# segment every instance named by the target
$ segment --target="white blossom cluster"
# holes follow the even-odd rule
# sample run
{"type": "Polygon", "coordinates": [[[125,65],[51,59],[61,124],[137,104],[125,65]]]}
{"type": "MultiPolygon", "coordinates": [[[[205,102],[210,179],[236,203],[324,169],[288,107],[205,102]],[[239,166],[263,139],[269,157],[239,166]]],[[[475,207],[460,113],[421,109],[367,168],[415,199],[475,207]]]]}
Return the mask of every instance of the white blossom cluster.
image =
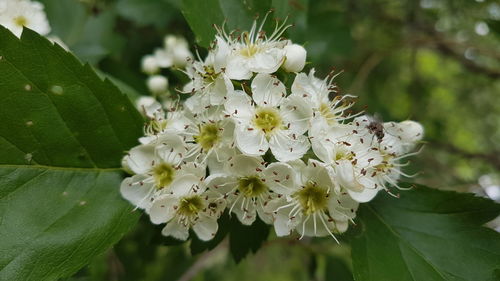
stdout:
{"type": "MultiPolygon", "coordinates": [[[[151,54],[144,56],[141,63],[142,71],[150,76],[147,81],[147,86],[151,93],[156,96],[163,96],[168,95],[168,78],[160,73],[161,69],[165,69],[173,67],[181,68],[186,66],[189,59],[192,59],[192,54],[189,49],[188,42],[180,36],[168,35],[164,39],[164,44],[163,48],[158,48],[151,54]]],[[[142,102],[149,103],[150,99],[143,99],[142,102]]]]}
{"type": "Polygon", "coordinates": [[[306,52],[303,47],[281,38],[287,26],[281,23],[269,36],[255,22],[250,31],[228,34],[221,28],[205,60],[189,59],[184,71],[190,80],[181,91],[189,96],[182,104],[164,109],[158,102],[152,102],[140,108],[149,119],[139,145],[131,149],[123,159],[123,165],[133,176],[126,178],[121,185],[121,194],[138,208],[144,209],[154,224],[166,224],[161,234],[183,240],[188,238],[190,228],[202,240],[211,240],[218,230],[218,219],[224,211],[236,216],[242,224],[251,225],[257,218],[273,226],[278,237],[297,233],[301,236],[333,236],[346,231],[355,217],[359,203],[371,201],[379,191],[398,186],[398,181],[403,175],[401,159],[412,155],[411,151],[423,136],[423,128],[418,122],[410,121],[381,123],[361,113],[353,114],[350,109],[355,101],[355,96],[341,95],[333,82],[334,74],[322,79],[316,77],[314,70],[302,74],[306,59],[306,52]],[[287,77],[290,82],[288,88],[284,82],[287,77]]]}

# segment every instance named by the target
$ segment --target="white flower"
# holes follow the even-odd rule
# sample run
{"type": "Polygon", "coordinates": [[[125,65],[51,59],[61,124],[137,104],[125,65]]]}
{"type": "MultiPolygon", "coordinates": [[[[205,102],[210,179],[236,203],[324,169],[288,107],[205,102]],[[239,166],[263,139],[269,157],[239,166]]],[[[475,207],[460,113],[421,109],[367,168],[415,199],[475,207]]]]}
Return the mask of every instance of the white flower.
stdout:
{"type": "Polygon", "coordinates": [[[187,41],[181,37],[171,35],[167,35],[164,40],[164,48],[155,50],[154,57],[159,67],[168,68],[173,66],[182,67],[186,65],[187,61],[193,57],[189,50],[187,41]]]}
{"type": "Polygon", "coordinates": [[[23,0],[7,0],[2,10],[0,10],[0,25],[4,26],[12,32],[18,37],[20,37],[22,32],[23,26],[27,27],[37,32],[42,35],[47,35],[51,30],[45,13],[43,4],[35,1],[23,0]]]}
{"type": "Polygon", "coordinates": [[[277,78],[267,74],[258,74],[251,83],[253,101],[246,93],[239,91],[230,96],[225,104],[227,114],[236,121],[235,140],[237,147],[245,154],[254,156],[263,155],[270,148],[274,156],[280,161],[286,162],[301,158],[306,153],[310,146],[308,139],[303,134],[308,130],[310,118],[312,114],[311,108],[299,97],[286,97],[285,87],[277,78]]]}
{"type": "Polygon", "coordinates": [[[159,196],[152,203],[149,213],[151,221],[156,224],[167,223],[161,232],[165,236],[171,236],[180,240],[186,240],[189,235],[189,229],[192,228],[198,237],[202,240],[206,241],[212,239],[215,235],[218,229],[217,219],[219,218],[225,208],[225,202],[218,193],[210,191],[206,191],[206,188],[198,178],[192,175],[186,175],[180,178],[178,185],[172,187],[171,193],[159,196]]]}
{"type": "Polygon", "coordinates": [[[153,75],[148,78],[147,82],[147,86],[148,88],[153,94],[158,95],[165,93],[168,91],[168,81],[166,77],[162,75],[153,75]]]}
{"type": "Polygon", "coordinates": [[[379,164],[384,160],[378,148],[370,146],[369,138],[362,129],[350,124],[338,124],[331,127],[322,134],[311,139],[313,151],[318,158],[323,161],[330,172],[332,180],[336,182],[342,187],[356,200],[360,202],[366,202],[372,199],[376,194],[378,189],[373,188],[366,175],[366,168],[379,164]]]}
{"type": "Polygon", "coordinates": [[[342,96],[338,95],[331,97],[331,95],[337,93],[337,89],[335,84],[333,84],[333,79],[337,76],[332,74],[323,80],[316,78],[314,75],[315,71],[313,68],[307,76],[305,73],[298,73],[292,85],[292,92],[291,96],[296,96],[301,97],[310,104],[314,111],[314,121],[312,123],[310,135],[315,136],[331,126],[353,117],[350,113],[346,112],[349,108],[353,106],[356,99],[356,97],[349,95],[342,96]]]}
{"type": "Polygon", "coordinates": [[[286,189],[293,184],[294,177],[292,167],[285,163],[273,163],[266,167],[262,158],[243,155],[236,155],[229,160],[226,164],[225,169],[222,173],[210,175],[206,180],[208,187],[222,193],[230,206],[229,212],[234,212],[242,224],[249,225],[255,221],[257,214],[261,220],[269,224],[272,223],[272,214],[264,210],[267,203],[278,195],[270,192],[270,187],[276,191],[286,189]]]}
{"type": "Polygon", "coordinates": [[[141,63],[141,68],[143,72],[147,74],[152,75],[156,74],[160,69],[156,59],[153,55],[147,55],[143,57],[141,63]]]}
{"type": "Polygon", "coordinates": [[[227,59],[227,63],[225,71],[226,75],[231,79],[240,80],[251,78],[253,72],[258,73],[275,73],[285,60],[285,52],[284,48],[289,42],[285,40],[281,40],[281,36],[289,26],[284,21],[281,25],[277,24],[275,30],[271,35],[267,36],[262,29],[265,22],[265,18],[258,28],[255,20],[250,30],[243,32],[238,36],[233,38],[232,34],[227,34],[223,28],[218,30],[218,35],[216,39],[218,45],[223,44],[228,46],[231,51],[227,59]]]}
{"type": "Polygon", "coordinates": [[[137,175],[127,178],[122,182],[120,190],[123,197],[139,208],[146,209],[150,206],[151,199],[158,195],[169,192],[178,185],[183,183],[183,175],[192,175],[199,179],[205,177],[205,167],[191,163],[183,163],[182,161],[187,151],[186,145],[182,140],[182,138],[174,134],[162,135],[157,144],[138,145],[130,150],[124,161],[124,166],[137,175]]]}
{"type": "Polygon", "coordinates": [[[145,117],[149,119],[144,128],[144,134],[146,135],[138,139],[143,144],[149,144],[155,142],[164,134],[171,133],[178,134],[184,130],[189,123],[189,121],[181,110],[174,106],[165,110],[163,109],[161,104],[151,97],[141,97],[136,103],[138,107],[140,106],[139,110],[145,117]]]}
{"type": "Polygon", "coordinates": [[[205,163],[208,157],[213,156],[218,161],[223,161],[231,156],[233,151],[232,148],[234,141],[233,135],[234,131],[234,123],[229,119],[224,117],[223,108],[221,107],[210,107],[202,113],[198,114],[189,113],[187,110],[185,115],[188,122],[181,133],[184,137],[185,141],[190,144],[189,151],[186,157],[201,163],[205,163]]]}
{"type": "Polygon", "coordinates": [[[296,44],[292,44],[284,47],[285,53],[286,58],[283,64],[283,69],[284,69],[288,72],[299,72],[305,67],[307,53],[304,47],[300,45],[296,44]]]}
{"type": "Polygon", "coordinates": [[[229,51],[227,48],[223,48],[223,44],[219,44],[216,48],[210,51],[204,62],[190,60],[186,68],[185,73],[191,81],[184,86],[183,91],[185,93],[193,94],[193,96],[187,99],[185,103],[186,107],[191,111],[197,113],[201,112],[207,107],[214,105],[220,105],[224,103],[226,97],[234,91],[233,85],[230,79],[224,74],[226,56],[229,51]]]}
{"type": "Polygon", "coordinates": [[[287,190],[278,190],[286,196],[271,201],[268,208],[274,209],[274,225],[277,236],[289,235],[294,228],[302,236],[323,236],[330,235],[338,242],[334,234],[347,231],[348,226],[348,222],[354,218],[358,203],[350,198],[348,194],[342,191],[342,189],[332,181],[327,170],[320,162],[313,160],[309,160],[308,166],[295,164],[295,167],[300,167],[297,173],[295,185],[289,186],[287,190]]]}

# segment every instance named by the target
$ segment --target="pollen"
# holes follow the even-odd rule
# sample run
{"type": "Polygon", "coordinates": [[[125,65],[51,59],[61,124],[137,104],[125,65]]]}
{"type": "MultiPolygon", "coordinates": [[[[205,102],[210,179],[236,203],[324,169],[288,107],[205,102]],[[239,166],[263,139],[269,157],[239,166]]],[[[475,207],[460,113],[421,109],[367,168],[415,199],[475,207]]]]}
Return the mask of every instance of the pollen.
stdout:
{"type": "Polygon", "coordinates": [[[181,199],[179,207],[178,206],[178,211],[179,215],[189,217],[196,216],[200,211],[204,209],[205,205],[202,198],[197,195],[193,195],[195,196],[186,197],[182,199],[181,199]]]}
{"type": "Polygon", "coordinates": [[[313,182],[308,182],[303,188],[292,195],[292,196],[296,198],[300,204],[305,215],[309,215],[319,211],[326,211],[328,206],[328,192],[326,188],[319,186],[313,182]]]}
{"type": "Polygon", "coordinates": [[[259,177],[255,176],[250,176],[248,177],[243,177],[238,180],[238,190],[246,197],[256,197],[260,195],[268,190],[268,188],[259,177]]]}
{"type": "Polygon", "coordinates": [[[27,22],[28,22],[26,18],[23,16],[19,16],[14,18],[14,23],[19,26],[26,26],[27,22]]]}
{"type": "Polygon", "coordinates": [[[258,108],[253,120],[254,125],[259,129],[263,131],[267,134],[269,134],[281,126],[282,122],[282,118],[277,110],[273,108],[258,108]]]}
{"type": "Polygon", "coordinates": [[[175,175],[175,168],[171,165],[167,163],[161,163],[159,164],[153,168],[153,175],[157,189],[162,189],[169,185],[173,180],[175,175]]]}
{"type": "Polygon", "coordinates": [[[217,78],[219,75],[219,73],[216,73],[216,72],[213,66],[207,65],[209,66],[204,66],[204,72],[202,75],[204,82],[209,83],[214,82],[217,78]]]}
{"type": "Polygon", "coordinates": [[[208,150],[212,148],[219,142],[221,138],[220,134],[220,128],[218,124],[216,123],[209,123],[211,124],[207,124],[201,125],[199,130],[200,134],[194,137],[195,142],[199,144],[204,150],[208,150]]]}
{"type": "Polygon", "coordinates": [[[328,125],[334,125],[336,122],[336,115],[332,112],[332,108],[329,105],[325,103],[321,103],[321,104],[318,110],[322,117],[324,117],[327,121],[328,125]]]}

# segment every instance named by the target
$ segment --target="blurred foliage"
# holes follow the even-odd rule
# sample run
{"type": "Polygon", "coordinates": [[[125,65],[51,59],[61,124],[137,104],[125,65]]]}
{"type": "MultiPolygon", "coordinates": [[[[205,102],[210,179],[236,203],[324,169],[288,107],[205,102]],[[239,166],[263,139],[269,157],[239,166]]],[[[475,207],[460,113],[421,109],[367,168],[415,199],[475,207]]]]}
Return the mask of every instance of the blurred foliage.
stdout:
{"type": "MultiPolygon", "coordinates": [[[[500,3],[492,0],[435,0],[405,1],[387,0],[335,1],[323,0],[307,1],[301,0],[231,1],[233,6],[225,6],[224,14],[231,27],[232,21],[250,21],[253,17],[253,6],[262,9],[275,8],[274,16],[282,19],[289,14],[289,22],[296,24],[286,32],[291,39],[306,46],[310,63],[307,67],[315,67],[319,75],[326,75],[333,67],[338,71],[344,70],[336,81],[343,92],[360,96],[357,110],[366,105],[368,112],[377,113],[385,120],[415,119],[426,127],[426,143],[421,153],[408,168],[408,172],[420,172],[414,181],[445,189],[466,190],[477,184],[477,179],[484,174],[499,174],[500,167],[500,3]]],[[[340,262],[350,255],[348,247],[314,240],[303,241],[272,239],[258,252],[237,265],[227,257],[228,240],[211,251],[200,253],[191,258],[188,245],[158,246],[154,234],[157,230],[143,218],[140,224],[111,251],[96,260],[70,280],[175,280],[194,269],[198,274],[194,280],[255,280],[254,272],[258,272],[260,280],[349,280],[349,274],[338,274],[343,278],[332,279],[327,267],[349,272],[350,264],[340,262]],[[274,246],[285,243],[294,247],[274,246]]],[[[102,72],[126,83],[136,93],[147,94],[145,83],[146,76],[140,72],[140,59],[162,45],[165,34],[181,34],[194,44],[195,38],[181,12],[184,3],[197,1],[167,0],[43,0],[54,32],[84,61],[89,61],[102,72]]],[[[205,5],[226,2],[222,1],[206,1],[205,5]]],[[[207,26],[208,33],[213,34],[213,27],[207,26]]]]}

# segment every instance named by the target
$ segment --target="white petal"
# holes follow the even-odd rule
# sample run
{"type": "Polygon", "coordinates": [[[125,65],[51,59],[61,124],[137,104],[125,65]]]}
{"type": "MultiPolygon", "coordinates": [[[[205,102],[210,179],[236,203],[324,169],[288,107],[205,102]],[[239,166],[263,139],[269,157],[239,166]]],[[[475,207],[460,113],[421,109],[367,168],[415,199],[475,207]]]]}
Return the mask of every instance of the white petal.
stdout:
{"type": "Polygon", "coordinates": [[[268,74],[257,74],[251,84],[252,93],[252,97],[256,104],[260,106],[268,106],[275,107],[279,105],[286,95],[286,91],[285,87],[281,81],[274,77],[268,74]]]}
{"type": "Polygon", "coordinates": [[[224,103],[225,109],[227,114],[236,119],[237,122],[249,123],[252,119],[254,114],[254,107],[252,106],[250,97],[246,93],[242,91],[234,91],[234,93],[230,94],[225,104],[224,103]]]}
{"type": "Polygon", "coordinates": [[[335,226],[333,222],[329,222],[327,217],[323,213],[319,212],[318,213],[309,215],[309,218],[305,217],[303,219],[295,228],[300,235],[315,237],[321,237],[329,235],[329,234],[319,216],[323,216],[323,220],[329,229],[335,229],[335,226]]]}
{"type": "Polygon", "coordinates": [[[168,222],[175,216],[176,212],[176,207],[179,203],[178,198],[170,195],[162,195],[156,198],[152,203],[151,207],[148,210],[151,222],[155,224],[159,224],[163,223],[168,222]]]}
{"type": "MultiPolygon", "coordinates": [[[[245,206],[249,206],[247,207],[249,208],[241,208],[241,203],[240,203],[242,199],[240,199],[240,201],[236,203],[236,205],[232,210],[233,213],[235,213],[240,222],[245,225],[250,225],[255,221],[256,217],[256,210],[255,206],[252,201],[247,204],[249,205],[246,205],[247,201],[245,201],[245,206]]],[[[240,196],[244,198],[246,197],[240,196]]],[[[245,199],[249,200],[248,198],[245,199]]]]}
{"type": "Polygon", "coordinates": [[[273,224],[273,216],[272,212],[268,212],[261,207],[260,204],[259,204],[256,209],[259,217],[264,223],[271,225],[273,224]]]}
{"type": "Polygon", "coordinates": [[[164,227],[162,231],[162,235],[166,236],[170,236],[183,241],[187,240],[189,236],[189,228],[186,226],[179,223],[175,220],[172,220],[164,227]]]}
{"type": "Polygon", "coordinates": [[[244,155],[235,155],[228,163],[227,169],[229,174],[241,177],[254,175],[258,173],[264,169],[264,166],[261,164],[265,161],[260,157],[256,157],[244,155]]]}
{"type": "Polygon", "coordinates": [[[364,188],[358,181],[355,174],[355,169],[351,162],[347,160],[342,160],[340,161],[336,161],[334,165],[335,175],[336,178],[342,187],[357,192],[361,192],[364,188]]]}
{"type": "Polygon", "coordinates": [[[134,173],[139,174],[148,173],[146,172],[150,171],[156,159],[154,151],[155,147],[152,145],[140,145],[131,149],[126,157],[128,166],[134,173]]]}
{"type": "Polygon", "coordinates": [[[358,202],[363,203],[371,201],[376,195],[378,193],[379,189],[373,188],[365,188],[364,190],[360,192],[356,192],[351,190],[347,190],[347,191],[351,197],[353,199],[358,202]]]}
{"type": "Polygon", "coordinates": [[[225,73],[227,77],[233,80],[245,80],[250,79],[252,75],[252,71],[248,68],[247,63],[247,61],[242,57],[237,55],[233,55],[233,56],[228,57],[226,69],[225,68],[225,73]]]}
{"type": "Polygon", "coordinates": [[[263,132],[258,130],[248,130],[249,127],[237,126],[235,130],[235,143],[237,147],[242,153],[253,156],[257,156],[265,154],[269,147],[269,144],[263,132]]]}
{"type": "Polygon", "coordinates": [[[283,198],[278,198],[280,199],[275,199],[269,202],[265,210],[269,209],[273,213],[274,221],[273,225],[277,236],[280,237],[290,235],[291,231],[296,225],[290,223],[288,213],[290,212],[290,208],[284,208],[276,212],[273,212],[280,207],[285,205],[289,203],[283,198]]]}
{"type": "Polygon", "coordinates": [[[295,136],[295,140],[292,136],[281,133],[272,136],[269,142],[269,146],[273,154],[277,160],[283,162],[292,161],[300,158],[309,150],[310,146],[309,140],[306,136],[302,135],[295,136]]]}
{"type": "Polygon", "coordinates": [[[172,133],[168,133],[160,136],[158,142],[160,143],[157,149],[157,153],[162,160],[175,166],[179,164],[184,157],[187,151],[186,145],[180,136],[172,133]]]}
{"type": "Polygon", "coordinates": [[[206,173],[206,166],[202,164],[200,164],[193,162],[188,162],[186,163],[181,165],[179,170],[176,172],[177,176],[181,176],[189,174],[193,175],[199,178],[204,178],[206,173]]]}
{"type": "Polygon", "coordinates": [[[194,192],[199,194],[205,191],[204,185],[201,185],[200,178],[194,175],[190,174],[186,174],[178,177],[175,177],[174,181],[170,185],[170,186],[162,191],[170,193],[178,197],[184,196],[190,193],[194,192]]]}
{"type": "Polygon", "coordinates": [[[220,174],[213,174],[206,178],[205,181],[207,188],[211,190],[215,191],[221,194],[225,194],[231,191],[236,187],[237,181],[236,177],[232,175],[224,174],[218,173],[220,174]]]}
{"type": "Polygon", "coordinates": [[[292,167],[285,163],[271,163],[264,171],[266,182],[270,189],[276,193],[286,195],[291,195],[297,190],[295,186],[295,179],[296,175],[292,167]]]}
{"type": "Polygon", "coordinates": [[[280,109],[280,113],[283,118],[283,123],[287,124],[287,128],[292,132],[298,134],[302,134],[306,132],[309,128],[310,120],[312,117],[312,109],[310,106],[303,98],[295,96],[289,96],[283,103],[280,109]]]}
{"type": "Polygon", "coordinates": [[[215,235],[218,229],[218,227],[217,220],[214,218],[206,216],[202,216],[193,227],[193,229],[196,234],[201,240],[206,241],[211,240],[215,235]]]}
{"type": "Polygon", "coordinates": [[[153,183],[142,182],[149,176],[139,175],[134,175],[136,176],[126,178],[122,182],[120,187],[120,191],[123,197],[134,205],[141,209],[147,208],[150,204],[150,197],[153,195],[154,189],[153,183]]]}
{"type": "Polygon", "coordinates": [[[276,72],[283,62],[285,58],[285,52],[283,49],[273,48],[274,49],[267,50],[263,52],[258,53],[248,60],[248,66],[251,71],[259,73],[272,73],[276,72]]]}

